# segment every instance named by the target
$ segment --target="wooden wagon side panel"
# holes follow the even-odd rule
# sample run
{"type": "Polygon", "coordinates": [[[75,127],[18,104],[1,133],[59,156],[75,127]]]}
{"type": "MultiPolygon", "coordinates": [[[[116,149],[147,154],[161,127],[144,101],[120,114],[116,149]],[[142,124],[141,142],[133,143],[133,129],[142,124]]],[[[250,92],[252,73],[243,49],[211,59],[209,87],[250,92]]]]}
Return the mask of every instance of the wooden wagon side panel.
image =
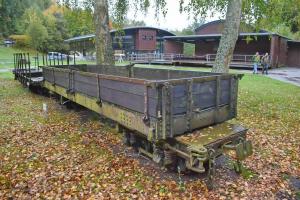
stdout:
{"type": "Polygon", "coordinates": [[[169,79],[169,70],[165,69],[159,69],[143,68],[135,67],[131,70],[133,70],[132,75],[135,78],[151,80],[165,80],[169,79]]]}
{"type": "Polygon", "coordinates": [[[195,77],[201,77],[210,75],[209,76],[213,75],[213,73],[204,72],[194,71],[177,70],[169,70],[169,78],[172,79],[190,78],[195,77]]]}
{"type": "Polygon", "coordinates": [[[67,88],[69,87],[69,81],[70,77],[69,74],[70,70],[65,69],[61,69],[51,68],[44,67],[43,70],[44,79],[49,82],[53,84],[54,84],[67,88]]]}
{"type": "Polygon", "coordinates": [[[96,74],[90,74],[79,72],[74,71],[73,74],[73,88],[75,92],[78,92],[84,94],[88,96],[97,98],[98,97],[98,93],[97,86],[98,85],[97,76],[96,74]]]}
{"type": "Polygon", "coordinates": [[[237,91],[238,81],[235,75],[221,75],[215,76],[205,77],[192,78],[188,81],[171,80],[169,81],[172,86],[171,93],[172,97],[168,103],[168,100],[164,100],[164,107],[172,106],[172,120],[165,120],[165,127],[173,126],[169,130],[165,130],[165,135],[173,137],[180,135],[186,132],[223,122],[231,119],[236,116],[237,98],[237,91]],[[191,84],[191,89],[189,90],[188,82],[191,84]]]}
{"type": "Polygon", "coordinates": [[[50,68],[48,68],[44,67],[43,70],[43,74],[44,80],[45,80],[51,83],[54,83],[53,74],[53,70],[50,68]]]}
{"type": "Polygon", "coordinates": [[[149,115],[154,117],[156,116],[157,98],[157,93],[155,89],[150,88],[143,84],[132,83],[114,80],[104,79],[100,79],[100,83],[101,99],[108,102],[115,104],[140,113],[145,113],[146,105],[148,110],[147,111],[149,115]],[[147,98],[147,102],[145,102],[145,98],[147,98]],[[145,96],[147,92],[147,97],[145,96]]]}
{"type": "Polygon", "coordinates": [[[69,87],[69,70],[54,70],[54,76],[55,84],[56,84],[60,86],[67,88],[69,87]]]}

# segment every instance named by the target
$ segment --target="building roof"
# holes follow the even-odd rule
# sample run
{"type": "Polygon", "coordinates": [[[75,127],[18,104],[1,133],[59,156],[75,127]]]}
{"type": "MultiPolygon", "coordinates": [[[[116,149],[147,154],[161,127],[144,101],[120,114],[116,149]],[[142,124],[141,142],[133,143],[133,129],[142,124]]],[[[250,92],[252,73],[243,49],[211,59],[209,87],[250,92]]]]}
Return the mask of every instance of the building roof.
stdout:
{"type": "MultiPolygon", "coordinates": [[[[212,25],[219,24],[224,24],[225,20],[220,19],[222,20],[217,20],[206,23],[202,25],[195,29],[195,31],[196,33],[205,28],[212,25]]],[[[241,21],[241,26],[247,26],[250,30],[251,28],[253,32],[255,29],[252,25],[246,24],[242,22],[241,21]]],[[[268,31],[261,29],[257,31],[259,32],[257,33],[264,33],[268,32],[268,31]]],[[[247,32],[249,31],[244,31],[247,32]]]]}
{"type": "MultiPolygon", "coordinates": [[[[204,35],[196,35],[178,36],[167,36],[163,38],[166,40],[170,40],[182,42],[192,43],[196,41],[203,40],[216,39],[220,39],[222,35],[223,34],[206,34],[204,35]]],[[[249,37],[247,36],[257,37],[277,35],[278,36],[283,37],[283,36],[273,33],[269,32],[265,32],[263,33],[241,33],[240,32],[239,37],[249,37]]]]}
{"type": "MultiPolygon", "coordinates": [[[[147,26],[135,26],[133,27],[126,27],[121,30],[122,32],[122,30],[126,32],[135,31],[139,29],[153,29],[158,31],[159,35],[160,36],[164,35],[165,36],[174,36],[176,35],[166,30],[158,28],[147,26]]],[[[119,30],[114,29],[110,31],[112,32],[110,33],[115,33],[119,30]]]]}
{"type": "MultiPolygon", "coordinates": [[[[119,31],[124,31],[126,35],[127,34],[131,34],[138,30],[139,29],[148,29],[157,30],[158,32],[158,37],[170,36],[174,36],[176,35],[166,30],[158,28],[146,26],[138,26],[134,27],[127,27],[120,30],[114,29],[109,32],[113,35],[119,31]]],[[[84,35],[71,38],[70,38],[64,41],[66,42],[70,42],[79,41],[88,40],[95,37],[95,34],[87,34],[89,35],[84,35]]]]}
{"type": "Polygon", "coordinates": [[[86,40],[92,38],[96,37],[95,36],[95,34],[87,34],[89,35],[84,35],[71,38],[70,38],[64,41],[66,42],[79,41],[86,40]]]}
{"type": "Polygon", "coordinates": [[[295,43],[300,44],[300,41],[294,40],[288,40],[288,43],[295,43]]]}
{"type": "Polygon", "coordinates": [[[201,25],[197,28],[196,27],[195,32],[197,32],[202,29],[206,28],[208,26],[216,24],[223,23],[226,21],[224,20],[214,20],[216,21],[212,21],[201,25]]]}

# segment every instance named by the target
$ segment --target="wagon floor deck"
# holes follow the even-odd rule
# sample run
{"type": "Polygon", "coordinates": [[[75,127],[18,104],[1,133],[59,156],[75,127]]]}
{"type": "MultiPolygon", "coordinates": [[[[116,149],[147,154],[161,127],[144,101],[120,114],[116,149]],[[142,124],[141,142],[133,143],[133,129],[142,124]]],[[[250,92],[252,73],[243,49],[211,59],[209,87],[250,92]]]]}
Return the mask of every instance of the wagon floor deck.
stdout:
{"type": "Polygon", "coordinates": [[[182,143],[190,145],[206,145],[223,139],[229,136],[236,134],[245,130],[245,128],[239,125],[233,124],[227,122],[213,126],[208,127],[194,132],[190,134],[181,136],[176,138],[176,140],[182,143]]]}

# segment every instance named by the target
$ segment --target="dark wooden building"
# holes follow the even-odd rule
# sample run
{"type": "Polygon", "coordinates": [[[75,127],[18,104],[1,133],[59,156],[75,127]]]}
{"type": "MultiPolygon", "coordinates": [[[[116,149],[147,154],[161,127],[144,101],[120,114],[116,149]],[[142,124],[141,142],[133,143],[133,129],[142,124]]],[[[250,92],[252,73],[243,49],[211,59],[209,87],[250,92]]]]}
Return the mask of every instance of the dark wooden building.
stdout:
{"type": "Polygon", "coordinates": [[[300,68],[300,41],[295,41],[289,40],[287,44],[288,48],[287,53],[287,66],[296,67],[300,68]]]}
{"type": "MultiPolygon", "coordinates": [[[[253,55],[257,52],[261,54],[269,53],[271,57],[271,64],[273,67],[284,66],[292,66],[296,67],[300,65],[299,59],[300,49],[300,42],[292,41],[285,37],[280,35],[262,30],[255,32],[255,30],[249,26],[242,25],[237,43],[234,52],[233,61],[248,62],[250,63],[253,55]]],[[[164,52],[167,53],[183,54],[184,43],[191,43],[195,45],[195,50],[194,55],[196,57],[213,59],[217,52],[222,32],[224,28],[224,20],[218,20],[203,25],[196,29],[194,35],[184,36],[166,36],[165,39],[164,52]]]]}
{"type": "MultiPolygon", "coordinates": [[[[162,53],[164,49],[163,44],[164,46],[164,36],[173,36],[175,35],[165,30],[151,27],[129,27],[121,30],[112,30],[111,32],[113,43],[113,49],[121,51],[124,53],[146,53],[150,52],[152,53],[156,52],[158,53],[162,53]]],[[[95,44],[94,34],[75,37],[65,40],[70,46],[70,50],[82,52],[84,56],[88,51],[95,51],[95,44]]]]}

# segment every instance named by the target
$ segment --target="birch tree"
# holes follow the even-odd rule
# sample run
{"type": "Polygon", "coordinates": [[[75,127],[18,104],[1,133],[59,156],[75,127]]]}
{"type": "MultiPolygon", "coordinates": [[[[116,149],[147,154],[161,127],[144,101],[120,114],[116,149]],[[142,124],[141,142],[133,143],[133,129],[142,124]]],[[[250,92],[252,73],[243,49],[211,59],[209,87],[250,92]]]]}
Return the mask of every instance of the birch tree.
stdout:
{"type": "MultiPolygon", "coordinates": [[[[186,12],[195,17],[201,16],[204,18],[208,16],[208,13],[214,12],[226,17],[224,30],[222,35],[217,53],[216,60],[212,70],[214,72],[227,73],[229,70],[229,66],[233,53],[236,42],[238,38],[240,24],[241,20],[247,23],[252,23],[263,17],[267,3],[265,0],[199,0],[178,0],[181,12],[186,12]]],[[[112,43],[109,28],[109,16],[111,16],[113,21],[121,27],[126,18],[126,15],[129,9],[133,9],[138,12],[146,13],[150,7],[154,7],[156,12],[155,17],[159,17],[161,12],[164,16],[168,10],[166,0],[84,0],[94,6],[94,20],[96,32],[96,46],[97,64],[102,64],[113,65],[113,56],[112,43]]]]}
{"type": "Polygon", "coordinates": [[[109,25],[108,2],[107,0],[95,0],[94,7],[94,19],[96,34],[95,32],[96,50],[96,57],[97,65],[114,65],[114,58],[112,45],[112,41],[110,33],[109,25]]]}
{"type": "Polygon", "coordinates": [[[228,3],[225,23],[218,49],[215,62],[212,69],[212,72],[223,73],[228,73],[229,71],[229,66],[232,59],[235,46],[238,39],[239,34],[239,30],[241,18],[242,6],[242,0],[230,0],[228,3]]]}

